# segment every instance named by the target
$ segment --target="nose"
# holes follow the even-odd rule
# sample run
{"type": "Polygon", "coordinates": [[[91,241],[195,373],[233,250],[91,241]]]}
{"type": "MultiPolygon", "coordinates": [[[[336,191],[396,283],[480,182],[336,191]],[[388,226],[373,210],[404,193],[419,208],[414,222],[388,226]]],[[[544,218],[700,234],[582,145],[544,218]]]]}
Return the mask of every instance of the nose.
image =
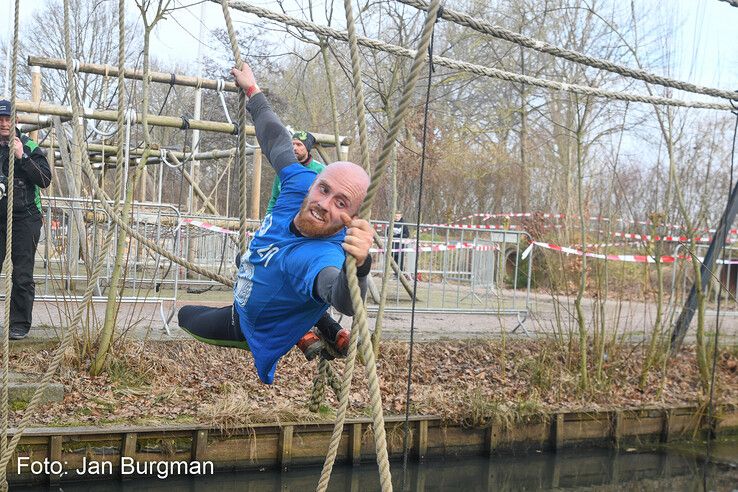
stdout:
{"type": "Polygon", "coordinates": [[[319,207],[323,209],[324,211],[328,211],[329,210],[330,202],[330,197],[328,196],[323,196],[317,203],[319,207]]]}

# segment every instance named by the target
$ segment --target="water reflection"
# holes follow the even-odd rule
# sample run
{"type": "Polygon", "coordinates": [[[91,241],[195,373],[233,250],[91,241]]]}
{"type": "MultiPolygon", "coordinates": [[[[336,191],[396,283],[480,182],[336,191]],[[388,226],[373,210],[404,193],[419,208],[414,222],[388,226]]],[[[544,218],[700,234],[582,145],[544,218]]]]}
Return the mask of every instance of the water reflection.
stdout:
{"type": "MultiPolygon", "coordinates": [[[[558,454],[536,453],[520,456],[497,456],[490,459],[472,458],[429,462],[411,465],[404,480],[405,490],[415,492],[436,491],[576,490],[619,491],[623,490],[644,491],[703,490],[703,471],[707,471],[708,490],[723,491],[738,491],[738,469],[733,465],[711,465],[705,469],[701,460],[693,455],[676,452],[616,452],[604,450],[569,450],[558,454]]],[[[284,474],[277,471],[219,472],[210,477],[199,477],[192,479],[171,477],[165,480],[136,479],[123,482],[115,481],[67,484],[45,490],[108,492],[119,491],[171,492],[180,490],[194,492],[268,491],[303,492],[314,490],[320,475],[320,468],[296,468],[284,474]]],[[[357,468],[341,466],[335,468],[329,490],[359,492],[379,490],[379,478],[375,463],[367,463],[357,468]]],[[[393,482],[396,490],[402,490],[403,479],[401,463],[393,463],[393,482]]],[[[13,490],[33,490],[27,488],[13,490]]]]}

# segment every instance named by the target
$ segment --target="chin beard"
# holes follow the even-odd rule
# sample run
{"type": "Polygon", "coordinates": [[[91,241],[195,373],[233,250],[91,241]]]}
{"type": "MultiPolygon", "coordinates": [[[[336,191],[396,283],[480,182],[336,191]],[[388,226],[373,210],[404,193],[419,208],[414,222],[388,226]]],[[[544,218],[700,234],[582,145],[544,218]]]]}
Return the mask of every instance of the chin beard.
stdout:
{"type": "Polygon", "coordinates": [[[294,220],[295,225],[299,232],[304,236],[314,238],[324,238],[332,236],[343,228],[343,224],[337,225],[323,224],[319,225],[312,221],[311,219],[306,217],[311,214],[305,202],[294,220]]]}

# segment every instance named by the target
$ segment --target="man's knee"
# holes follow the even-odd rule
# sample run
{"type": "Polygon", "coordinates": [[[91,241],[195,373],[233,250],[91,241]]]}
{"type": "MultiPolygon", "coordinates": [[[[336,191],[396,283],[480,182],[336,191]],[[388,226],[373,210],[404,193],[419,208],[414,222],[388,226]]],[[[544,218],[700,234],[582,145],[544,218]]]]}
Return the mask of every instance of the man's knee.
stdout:
{"type": "Polygon", "coordinates": [[[178,322],[179,326],[187,327],[192,318],[196,311],[197,306],[185,305],[180,308],[178,312],[178,322]]]}

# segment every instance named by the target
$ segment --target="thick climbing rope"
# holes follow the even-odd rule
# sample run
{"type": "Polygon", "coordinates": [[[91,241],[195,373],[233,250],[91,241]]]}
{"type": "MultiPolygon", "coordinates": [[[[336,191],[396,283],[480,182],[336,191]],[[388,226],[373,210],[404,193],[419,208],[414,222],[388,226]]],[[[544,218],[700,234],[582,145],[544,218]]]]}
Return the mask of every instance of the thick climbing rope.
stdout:
{"type": "MultiPolygon", "coordinates": [[[[697,101],[687,101],[678,99],[607,90],[586,86],[548,80],[455,60],[444,57],[436,57],[434,61],[436,65],[443,66],[451,69],[512,82],[526,84],[542,88],[616,100],[698,109],[710,109],[731,111],[732,107],[728,104],[697,101]]],[[[282,23],[323,36],[345,41],[349,40],[347,33],[262,8],[243,1],[233,0],[229,3],[232,8],[282,23]]],[[[358,43],[366,47],[405,57],[411,58],[415,57],[415,52],[409,49],[365,37],[357,37],[358,43]]]]}
{"type": "MultiPolygon", "coordinates": [[[[239,241],[240,253],[245,253],[247,246],[247,231],[246,227],[247,209],[247,198],[246,194],[247,188],[245,159],[246,151],[246,138],[244,129],[246,125],[246,95],[241,89],[238,93],[238,109],[239,113],[238,118],[238,156],[237,160],[238,164],[239,190],[239,216],[240,220],[239,229],[239,241]]],[[[226,25],[228,37],[230,41],[233,54],[235,60],[236,68],[241,69],[243,64],[240,50],[231,18],[227,0],[221,0],[221,5],[226,25]]]]}
{"type": "MultiPolygon", "coordinates": [[[[355,366],[356,350],[360,337],[363,337],[362,346],[369,341],[369,332],[365,321],[361,323],[361,312],[366,309],[359,293],[356,297],[354,291],[359,291],[354,257],[348,257],[347,262],[347,270],[354,312],[348,353],[338,397],[339,403],[333,430],[317,490],[323,492],[327,489],[343,431],[348,405],[348,397],[355,366]]],[[[365,113],[365,102],[362,85],[361,60],[356,38],[355,23],[351,0],[343,0],[346,18],[352,71],[352,78],[359,134],[361,166],[370,174],[368,144],[365,113]]],[[[372,411],[377,463],[379,467],[382,490],[392,490],[391,476],[386,445],[386,437],[381,402],[381,394],[371,394],[372,403],[379,402],[378,406],[373,406],[372,411]]],[[[370,368],[368,359],[364,358],[370,379],[376,379],[376,365],[370,368]]],[[[367,210],[366,217],[371,213],[367,210]]],[[[371,352],[374,358],[373,346],[371,352]]]]}
{"type": "MultiPolygon", "coordinates": [[[[354,257],[348,257],[346,263],[350,291],[355,314],[354,318],[356,329],[352,331],[336,423],[318,488],[319,492],[327,489],[327,484],[336,456],[348,404],[348,397],[355,355],[355,347],[358,338],[368,377],[373,415],[373,428],[375,436],[377,459],[380,469],[380,479],[383,490],[392,490],[391,478],[387,456],[386,441],[380,394],[376,369],[376,362],[367,324],[367,318],[356,275],[356,265],[354,257]]],[[[386,169],[397,136],[410,106],[411,100],[424,63],[440,4],[440,0],[434,0],[425,20],[420,41],[396,112],[392,121],[370,183],[365,200],[359,214],[361,218],[368,219],[374,197],[386,169]]],[[[358,40],[353,38],[353,45],[352,49],[358,49],[358,40]]],[[[357,84],[358,74],[353,73],[353,82],[357,84]]]]}
{"type": "MultiPolygon", "coordinates": [[[[17,92],[17,61],[19,42],[19,0],[15,0],[14,13],[14,25],[10,83],[11,116],[10,127],[11,133],[8,145],[8,173],[7,190],[6,239],[5,256],[2,269],[5,273],[5,290],[3,332],[2,339],[3,348],[2,361],[3,366],[1,403],[2,409],[0,420],[1,432],[0,451],[4,455],[8,452],[9,396],[8,392],[9,382],[9,347],[10,315],[13,265],[12,260],[14,177],[15,159],[15,140],[16,111],[15,104],[17,92]]],[[[4,491],[8,489],[7,476],[7,469],[4,465],[0,470],[0,489],[4,491]]]]}
{"type": "MultiPolygon", "coordinates": [[[[361,70],[358,49],[351,49],[350,54],[353,73],[358,76],[358,82],[354,80],[353,87],[357,116],[357,124],[359,133],[360,153],[360,163],[364,170],[370,175],[371,173],[369,159],[368,141],[365,112],[365,100],[363,90],[361,83],[361,70]]],[[[317,411],[318,406],[323,399],[324,393],[325,367],[329,364],[321,358],[319,365],[319,371],[315,378],[309,407],[310,411],[317,411]]],[[[350,0],[344,0],[344,4],[349,32],[349,39],[355,36],[355,28],[353,14],[350,0]]],[[[328,60],[324,45],[322,45],[320,50],[325,54],[324,61],[328,68],[328,60]]],[[[338,137],[336,137],[336,147],[339,148],[338,137]]],[[[352,322],[352,333],[355,327],[352,322]]],[[[354,48],[353,43],[349,47],[354,48]]]]}
{"type": "Polygon", "coordinates": [[[118,42],[118,73],[117,124],[118,134],[117,138],[116,161],[118,164],[116,168],[114,184],[114,197],[116,201],[116,210],[120,209],[120,201],[122,197],[122,184],[124,167],[124,148],[121,141],[120,129],[124,128],[125,120],[126,95],[125,90],[125,0],[118,0],[118,29],[119,33],[118,42]]]}
{"type": "Polygon", "coordinates": [[[359,135],[360,155],[360,164],[369,175],[371,175],[369,159],[368,139],[365,110],[365,100],[362,82],[361,61],[359,50],[356,41],[356,35],[354,18],[352,8],[351,0],[344,0],[344,7],[346,15],[347,28],[349,41],[351,66],[352,70],[352,81],[357,117],[357,123],[359,135]]]}
{"type": "Polygon", "coordinates": [[[327,369],[329,365],[328,360],[323,357],[321,357],[318,363],[318,370],[313,380],[313,389],[308,407],[311,412],[315,413],[319,411],[320,404],[323,402],[325,393],[325,386],[327,378],[327,369]]]}
{"type": "MultiPolygon", "coordinates": [[[[372,408],[376,453],[380,471],[380,480],[383,492],[392,490],[391,478],[386,443],[386,434],[378,380],[376,372],[376,362],[369,337],[366,312],[356,276],[356,265],[354,257],[348,257],[346,263],[350,291],[355,314],[354,325],[349,346],[336,426],[333,430],[339,429],[342,434],[343,422],[348,402],[348,394],[356,352],[357,343],[360,339],[367,374],[372,408]]],[[[385,170],[389,154],[405,115],[410,106],[410,101],[425,58],[424,53],[428,46],[440,0],[435,0],[434,5],[427,17],[420,43],[400,104],[386,141],[359,215],[366,220],[369,216],[372,202],[379,182],[385,170]]],[[[325,490],[335,458],[335,452],[327,457],[318,490],[325,490]]],[[[235,56],[237,44],[232,26],[228,26],[228,32],[235,56]]],[[[227,0],[222,0],[221,4],[226,13],[228,4],[227,0]]],[[[224,15],[226,23],[230,24],[230,15],[224,15]]]]}
{"type": "MultiPolygon", "coordinates": [[[[697,94],[701,94],[724,99],[738,100],[737,92],[702,86],[654,74],[642,69],[635,69],[613,63],[609,61],[564,48],[520,34],[489,22],[455,10],[444,8],[440,16],[441,18],[506,41],[563,59],[621,75],[646,82],[697,94]]],[[[427,10],[429,3],[424,0],[396,0],[402,3],[423,10],[427,10]]]]}

